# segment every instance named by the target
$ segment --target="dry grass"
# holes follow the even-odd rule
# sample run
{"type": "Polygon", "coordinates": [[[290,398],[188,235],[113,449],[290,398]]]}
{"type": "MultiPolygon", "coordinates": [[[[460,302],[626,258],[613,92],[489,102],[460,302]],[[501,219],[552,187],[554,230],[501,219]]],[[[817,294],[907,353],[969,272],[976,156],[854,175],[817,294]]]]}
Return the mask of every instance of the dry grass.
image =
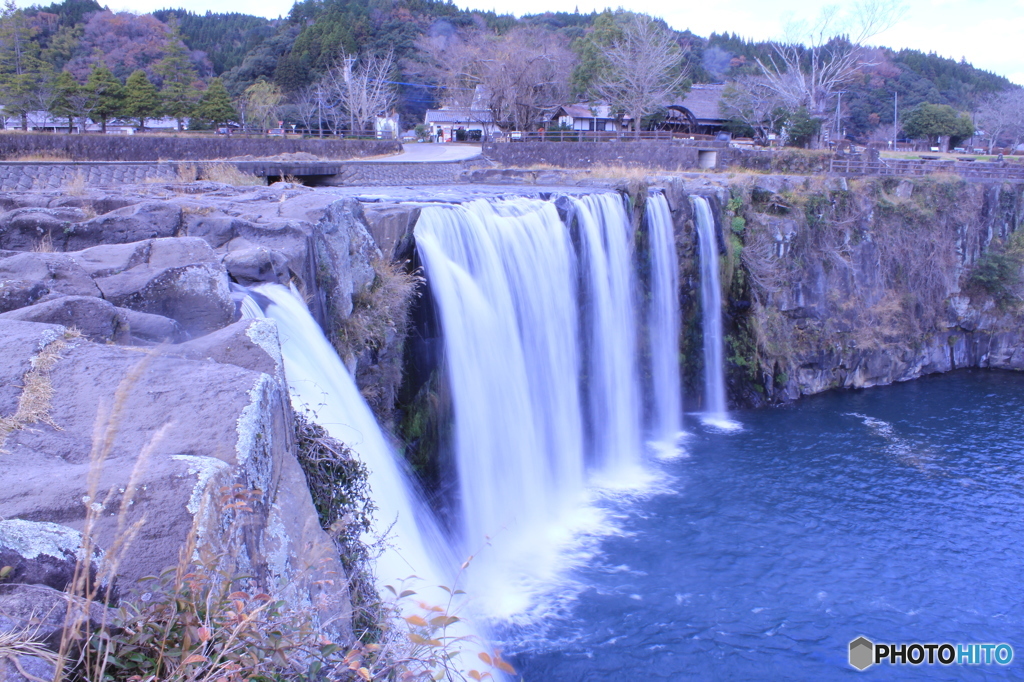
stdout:
{"type": "Polygon", "coordinates": [[[53,245],[52,234],[48,231],[35,245],[32,250],[33,252],[42,253],[53,253],[55,250],[53,245]]]}
{"type": "Polygon", "coordinates": [[[59,152],[38,152],[21,155],[7,160],[7,161],[20,162],[29,162],[52,163],[68,162],[75,161],[69,155],[59,152]]]}
{"type": "Polygon", "coordinates": [[[665,171],[657,171],[647,168],[618,165],[597,164],[589,168],[589,177],[596,179],[600,179],[615,180],[630,183],[645,183],[652,174],[663,174],[665,171]]]}
{"type": "Polygon", "coordinates": [[[19,660],[20,656],[28,656],[41,659],[56,668],[59,663],[59,656],[47,648],[37,640],[38,628],[26,627],[27,628],[0,632],[0,661],[8,661],[25,678],[34,682],[51,682],[29,674],[22,666],[19,660]]]}
{"type": "Polygon", "coordinates": [[[64,181],[62,185],[62,190],[67,194],[73,196],[80,196],[84,194],[86,189],[87,184],[85,176],[81,171],[77,171],[71,178],[64,181]]]}
{"type": "Polygon", "coordinates": [[[239,186],[257,186],[266,184],[265,179],[240,171],[235,165],[228,163],[204,163],[199,171],[199,177],[204,180],[225,184],[239,186]]]}
{"type": "Polygon", "coordinates": [[[182,183],[190,183],[198,180],[200,174],[199,169],[195,163],[179,163],[176,168],[177,182],[182,183]]]}
{"type": "Polygon", "coordinates": [[[67,330],[63,336],[51,342],[31,359],[31,369],[24,375],[22,391],[15,414],[9,417],[0,417],[0,450],[2,450],[8,436],[15,431],[33,424],[44,423],[60,431],[60,426],[53,422],[49,412],[54,391],[50,378],[50,371],[61,358],[60,352],[65,348],[67,341],[80,335],[76,330],[67,330]]]}

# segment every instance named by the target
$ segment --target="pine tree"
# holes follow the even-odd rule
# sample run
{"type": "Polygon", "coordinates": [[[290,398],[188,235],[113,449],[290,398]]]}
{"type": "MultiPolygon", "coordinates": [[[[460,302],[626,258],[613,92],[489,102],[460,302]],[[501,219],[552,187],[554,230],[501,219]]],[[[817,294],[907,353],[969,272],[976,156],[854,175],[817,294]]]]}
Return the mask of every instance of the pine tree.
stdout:
{"type": "Polygon", "coordinates": [[[197,77],[188,52],[182,41],[177,22],[171,19],[171,33],[164,57],[155,67],[155,71],[163,77],[163,84],[161,95],[164,111],[168,115],[176,119],[179,132],[183,129],[183,120],[191,115],[195,107],[197,93],[193,85],[197,77]]]}
{"type": "Polygon", "coordinates": [[[238,114],[233,105],[229,95],[220,78],[214,78],[200,99],[195,111],[197,118],[211,121],[215,127],[238,119],[238,114]]]}
{"type": "Polygon", "coordinates": [[[92,97],[91,108],[91,115],[94,120],[99,122],[103,133],[105,134],[108,120],[123,114],[125,91],[124,87],[111,70],[98,62],[93,68],[84,87],[92,97]]]}
{"type": "Polygon", "coordinates": [[[140,69],[132,73],[128,78],[125,85],[124,114],[129,117],[138,119],[140,132],[144,131],[146,119],[159,116],[161,112],[161,102],[159,94],[155,86],[149,80],[144,71],[140,69]]]}
{"type": "Polygon", "coordinates": [[[23,130],[27,130],[27,112],[39,107],[39,102],[46,99],[50,92],[46,86],[52,71],[47,63],[39,58],[40,47],[35,38],[35,31],[22,10],[18,9],[13,0],[6,0],[0,12],[0,102],[7,112],[20,116],[23,130]]]}
{"type": "Polygon", "coordinates": [[[73,132],[74,122],[76,111],[76,102],[81,87],[70,73],[63,70],[54,80],[52,84],[53,92],[53,101],[50,108],[50,113],[56,117],[64,117],[68,119],[69,127],[69,133],[73,132]]]}

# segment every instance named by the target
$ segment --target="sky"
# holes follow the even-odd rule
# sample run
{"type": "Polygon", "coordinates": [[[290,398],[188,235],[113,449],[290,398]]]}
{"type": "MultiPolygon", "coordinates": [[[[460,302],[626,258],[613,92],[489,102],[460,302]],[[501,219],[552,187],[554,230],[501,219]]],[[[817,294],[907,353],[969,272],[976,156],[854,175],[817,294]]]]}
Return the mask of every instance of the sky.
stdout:
{"type": "MultiPolygon", "coordinates": [[[[1024,0],[905,0],[906,11],[902,20],[892,28],[872,39],[870,43],[895,48],[912,48],[956,59],[964,58],[975,66],[1006,77],[1024,86],[1024,51],[1018,41],[1024,40],[1024,0]]],[[[677,30],[687,30],[704,37],[713,32],[732,32],[753,40],[781,38],[784,25],[792,18],[813,19],[822,4],[798,0],[706,0],[695,10],[695,4],[668,3],[663,0],[634,0],[627,5],[611,4],[605,0],[456,0],[457,6],[508,14],[534,14],[546,11],[592,11],[619,7],[660,17],[677,30]]],[[[238,12],[274,18],[288,14],[293,0],[106,0],[109,9],[148,12],[172,6],[199,12],[238,12]]],[[[49,3],[38,0],[16,0],[19,6],[49,3]]]]}

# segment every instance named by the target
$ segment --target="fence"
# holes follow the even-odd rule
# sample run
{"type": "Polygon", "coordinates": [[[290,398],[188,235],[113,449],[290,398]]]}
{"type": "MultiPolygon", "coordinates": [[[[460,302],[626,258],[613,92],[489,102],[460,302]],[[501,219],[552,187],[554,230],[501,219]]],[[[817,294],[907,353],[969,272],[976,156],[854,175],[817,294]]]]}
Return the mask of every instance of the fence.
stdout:
{"type": "Polygon", "coordinates": [[[874,161],[852,158],[835,158],[830,161],[830,172],[837,175],[922,176],[939,173],[957,174],[967,179],[1024,180],[1024,165],[995,162],[940,161],[930,160],[907,160],[881,159],[874,161]]]}
{"type": "Polygon", "coordinates": [[[496,142],[604,142],[627,141],[647,141],[654,140],[698,144],[705,146],[728,146],[728,141],[719,141],[716,136],[686,133],[673,131],[642,131],[638,132],[618,131],[551,130],[534,132],[514,131],[492,138],[496,142]]]}

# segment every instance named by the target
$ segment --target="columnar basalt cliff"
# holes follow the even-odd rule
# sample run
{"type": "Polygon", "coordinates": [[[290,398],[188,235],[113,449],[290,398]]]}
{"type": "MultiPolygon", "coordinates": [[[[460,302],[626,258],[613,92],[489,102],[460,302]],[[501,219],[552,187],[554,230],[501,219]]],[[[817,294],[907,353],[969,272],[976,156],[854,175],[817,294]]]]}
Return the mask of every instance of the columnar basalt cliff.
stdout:
{"type": "MultiPolygon", "coordinates": [[[[782,176],[741,175],[725,181],[692,180],[676,183],[676,191],[703,193],[717,200],[723,286],[728,324],[727,355],[731,399],[736,405],[785,401],[834,388],[863,388],[966,367],[1024,369],[1020,270],[1024,251],[1018,229],[1024,217],[1024,189],[1020,184],[968,182],[950,175],[911,179],[871,178],[852,180],[782,176]]],[[[686,317],[682,342],[685,371],[690,387],[698,380],[694,344],[700,342],[691,314],[686,317]]],[[[683,306],[694,300],[693,278],[684,279],[683,306]]],[[[684,272],[693,274],[692,257],[684,252],[684,272]]]]}

